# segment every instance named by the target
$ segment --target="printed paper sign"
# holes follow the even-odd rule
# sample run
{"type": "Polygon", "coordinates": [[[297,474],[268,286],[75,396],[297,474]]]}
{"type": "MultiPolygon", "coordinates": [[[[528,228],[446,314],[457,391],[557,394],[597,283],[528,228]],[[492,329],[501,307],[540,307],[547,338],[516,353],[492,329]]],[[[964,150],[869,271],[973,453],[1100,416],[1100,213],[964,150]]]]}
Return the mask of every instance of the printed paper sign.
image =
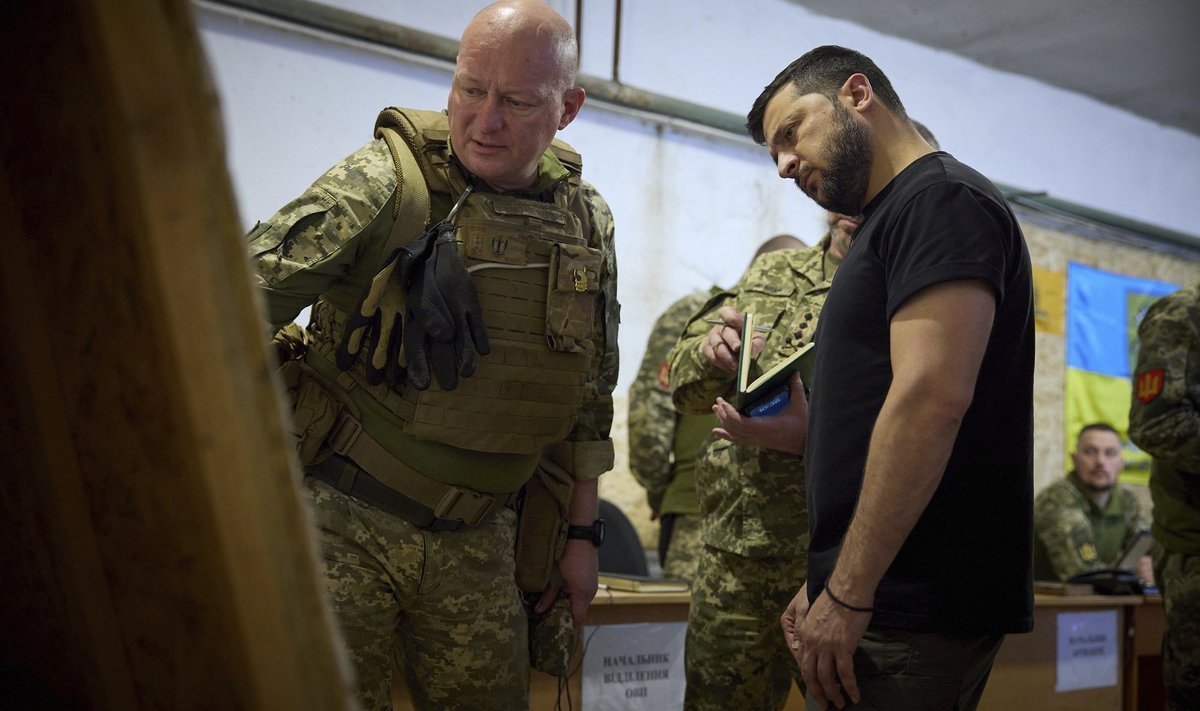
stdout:
{"type": "Polygon", "coordinates": [[[682,708],[685,682],[683,656],[686,631],[686,622],[590,626],[584,628],[585,651],[582,682],[582,707],[588,711],[670,711],[682,708]]]}
{"type": "Polygon", "coordinates": [[[1057,615],[1057,670],[1055,690],[1059,692],[1101,687],[1116,686],[1118,678],[1119,655],[1118,618],[1116,609],[1103,611],[1062,613],[1057,615]]]}

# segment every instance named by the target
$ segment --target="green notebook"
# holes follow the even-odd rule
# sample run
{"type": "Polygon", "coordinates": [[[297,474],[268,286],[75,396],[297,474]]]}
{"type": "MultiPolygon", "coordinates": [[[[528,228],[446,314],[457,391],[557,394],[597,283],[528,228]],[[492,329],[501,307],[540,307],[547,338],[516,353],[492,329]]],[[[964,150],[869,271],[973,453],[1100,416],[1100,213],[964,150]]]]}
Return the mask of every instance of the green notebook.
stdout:
{"type": "MultiPolygon", "coordinates": [[[[754,362],[749,339],[744,339],[739,354],[734,405],[741,413],[752,417],[773,414],[782,409],[788,403],[788,380],[793,372],[799,372],[806,388],[810,385],[815,355],[815,342],[810,342],[754,379],[750,378],[754,362]]],[[[754,332],[754,316],[750,313],[745,313],[742,334],[754,332]]]]}

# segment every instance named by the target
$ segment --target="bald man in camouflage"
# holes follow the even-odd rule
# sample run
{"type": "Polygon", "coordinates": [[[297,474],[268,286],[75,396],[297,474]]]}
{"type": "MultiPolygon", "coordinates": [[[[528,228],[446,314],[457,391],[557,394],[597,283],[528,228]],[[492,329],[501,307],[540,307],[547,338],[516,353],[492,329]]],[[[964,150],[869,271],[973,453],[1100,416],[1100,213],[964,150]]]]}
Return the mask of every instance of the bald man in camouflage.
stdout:
{"type": "Polygon", "coordinates": [[[342,161],[250,234],[250,249],[272,327],[279,328],[312,303],[312,319],[285,365],[306,477],[301,488],[314,513],[329,596],[356,673],[358,698],[364,710],[391,709],[390,676],[397,669],[416,709],[528,709],[530,668],[527,611],[516,577],[517,500],[530,509],[530,482],[549,478],[563,485],[563,509],[548,517],[559,526],[557,573],[533,592],[532,615],[556,610],[569,636],[571,617],[581,622],[597,589],[597,477],[612,466],[612,392],[617,373],[616,269],[612,215],[599,193],[581,178],[581,158],[555,135],[576,117],[585,97],[575,80],[578,58],[574,32],[564,18],[540,0],[507,0],[487,6],[472,19],[462,36],[445,112],[386,108],[377,119],[373,140],[342,161]]]}
{"type": "Polygon", "coordinates": [[[1134,443],[1153,456],[1150,489],[1154,504],[1152,533],[1157,544],[1154,557],[1156,582],[1163,593],[1166,627],[1163,643],[1163,672],[1169,711],[1193,711],[1200,708],[1200,283],[1170,294],[1152,305],[1139,326],[1140,350],[1134,377],[1134,391],[1131,405],[1129,434],[1134,443]]]}
{"type": "MultiPolygon", "coordinates": [[[[710,435],[697,461],[696,486],[700,500],[703,545],[693,589],[685,651],[686,710],[777,709],[784,705],[793,679],[800,684],[800,672],[785,643],[778,618],[806,577],[807,524],[803,461],[803,434],[806,429],[806,401],[801,395],[777,415],[755,418],[757,424],[728,419],[710,435]]],[[[692,318],[670,356],[670,377],[676,409],[684,413],[714,413],[717,398],[732,399],[738,349],[751,343],[764,370],[811,342],[832,277],[848,246],[859,219],[828,213],[829,232],[816,247],[778,251],[759,257],[735,287],[711,302],[709,310],[692,318]],[[772,331],[745,340],[740,332],[742,315],[748,311],[772,331]]],[[[803,387],[795,377],[788,387],[803,387]]]]}

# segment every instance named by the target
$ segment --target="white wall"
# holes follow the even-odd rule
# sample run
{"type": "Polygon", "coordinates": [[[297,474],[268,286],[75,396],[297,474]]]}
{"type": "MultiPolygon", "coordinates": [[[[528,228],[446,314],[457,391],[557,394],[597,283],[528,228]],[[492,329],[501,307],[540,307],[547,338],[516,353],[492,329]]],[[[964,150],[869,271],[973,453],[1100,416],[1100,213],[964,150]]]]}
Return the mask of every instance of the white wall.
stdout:
{"type": "MultiPolygon", "coordinates": [[[[831,43],[855,47],[872,57],[888,74],[912,116],[927,124],[950,152],[995,180],[1199,236],[1194,196],[1200,184],[1200,138],[1141,119],[1078,95],[811,13],[783,0],[693,1],[624,0],[619,80],[638,88],[741,114],[782,66],[815,45],[831,43]]],[[[775,173],[763,150],[745,138],[727,137],[605,106],[594,100],[562,135],[585,155],[585,176],[602,190],[616,217],[622,318],[622,392],[634,375],[652,320],[670,301],[689,290],[736,280],[758,243],[785,230],[812,243],[823,231],[822,212],[775,173]]],[[[252,16],[237,16],[215,6],[199,5],[196,10],[225,120],[230,169],[245,226],[268,216],[332,164],[370,139],[374,117],[385,105],[443,108],[449,81],[449,66],[266,24],[252,16]]],[[[454,39],[483,0],[342,0],[334,5],[454,39]]],[[[614,0],[584,0],[582,72],[611,79],[614,0]]],[[[559,0],[549,3],[573,21],[575,2],[559,0]]]]}

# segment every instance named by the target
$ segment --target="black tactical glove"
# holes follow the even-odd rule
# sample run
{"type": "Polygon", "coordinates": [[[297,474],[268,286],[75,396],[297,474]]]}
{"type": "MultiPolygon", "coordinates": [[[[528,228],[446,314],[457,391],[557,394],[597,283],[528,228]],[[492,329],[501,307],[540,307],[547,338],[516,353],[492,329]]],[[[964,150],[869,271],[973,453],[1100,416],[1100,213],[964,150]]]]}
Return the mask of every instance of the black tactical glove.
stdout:
{"type": "Polygon", "coordinates": [[[475,371],[477,356],[491,353],[476,290],[458,249],[454,227],[447,221],[440,226],[429,257],[410,276],[406,299],[407,326],[404,336],[404,348],[408,366],[408,380],[416,389],[425,390],[430,384],[430,368],[444,391],[457,388],[459,376],[468,377],[475,371]]]}
{"type": "Polygon", "coordinates": [[[414,268],[429,257],[437,232],[435,227],[427,230],[415,240],[393,251],[386,264],[374,277],[348,319],[341,341],[336,352],[336,365],[343,371],[349,370],[363,353],[366,376],[370,384],[379,384],[386,376],[391,383],[401,383],[404,379],[404,368],[400,360],[406,286],[414,268]]]}

